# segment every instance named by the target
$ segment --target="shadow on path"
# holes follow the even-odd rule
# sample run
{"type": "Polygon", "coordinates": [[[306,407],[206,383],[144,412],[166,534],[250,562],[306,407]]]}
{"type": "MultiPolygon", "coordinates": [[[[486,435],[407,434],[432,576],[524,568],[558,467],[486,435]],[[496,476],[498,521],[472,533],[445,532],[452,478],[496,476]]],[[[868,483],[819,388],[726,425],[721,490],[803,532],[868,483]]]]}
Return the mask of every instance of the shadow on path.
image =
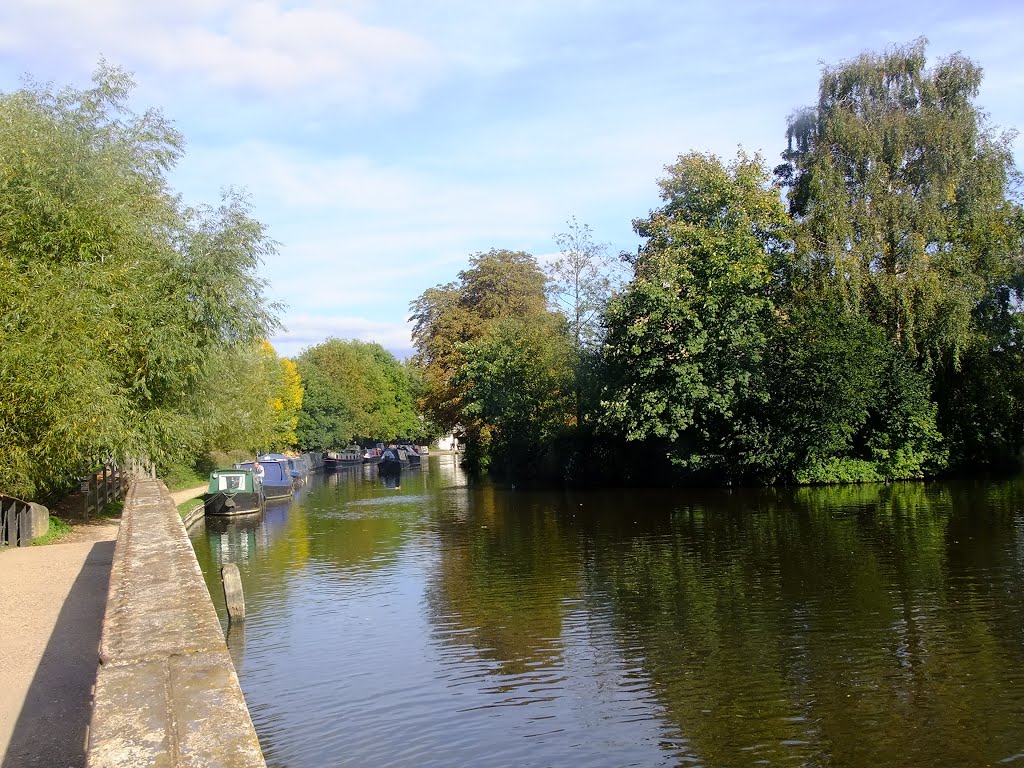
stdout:
{"type": "Polygon", "coordinates": [[[100,635],[108,588],[115,541],[101,541],[93,546],[62,607],[53,632],[48,642],[16,723],[1,768],[78,768],[85,765],[85,741],[91,713],[92,689],[96,678],[100,635]]]}

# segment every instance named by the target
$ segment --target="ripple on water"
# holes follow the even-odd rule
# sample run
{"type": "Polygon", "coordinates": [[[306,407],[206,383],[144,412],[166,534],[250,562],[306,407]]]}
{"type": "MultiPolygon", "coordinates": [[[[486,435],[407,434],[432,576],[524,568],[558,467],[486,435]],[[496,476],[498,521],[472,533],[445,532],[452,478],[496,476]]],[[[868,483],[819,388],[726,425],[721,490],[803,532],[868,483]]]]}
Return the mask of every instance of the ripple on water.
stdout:
{"type": "Polygon", "coordinates": [[[1023,619],[1024,531],[1019,516],[990,521],[983,537],[970,528],[974,508],[958,517],[951,499],[929,508],[929,493],[889,488],[869,505],[870,488],[844,492],[844,502],[829,508],[827,490],[796,494],[792,506],[762,494],[746,509],[742,492],[681,502],[642,495],[566,501],[563,494],[507,493],[475,486],[395,493],[354,485],[321,493],[303,509],[279,514],[272,529],[245,540],[218,540],[216,552],[245,554],[245,575],[257,589],[241,646],[240,677],[271,766],[494,766],[823,765],[973,765],[1018,762],[1024,701],[1023,619]]]}

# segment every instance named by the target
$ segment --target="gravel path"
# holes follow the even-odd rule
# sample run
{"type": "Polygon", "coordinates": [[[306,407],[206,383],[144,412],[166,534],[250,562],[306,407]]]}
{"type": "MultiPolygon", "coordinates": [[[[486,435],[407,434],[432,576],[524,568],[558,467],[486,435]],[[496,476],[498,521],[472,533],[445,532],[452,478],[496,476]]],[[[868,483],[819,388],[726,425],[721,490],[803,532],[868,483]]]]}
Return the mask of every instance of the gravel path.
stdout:
{"type": "Polygon", "coordinates": [[[85,765],[85,739],[91,711],[91,694],[98,662],[98,646],[118,525],[116,521],[98,520],[80,526],[62,543],[39,547],[14,548],[0,553],[0,638],[5,639],[0,645],[0,767],[5,768],[43,767],[50,768],[77,768],[85,765]]]}
{"type": "MultiPolygon", "coordinates": [[[[85,745],[98,659],[98,645],[119,521],[99,518],[85,522],[73,521],[74,531],[59,543],[40,547],[11,548],[0,552],[0,678],[0,768],[79,768],[85,766],[85,745]]],[[[176,505],[205,493],[206,484],[172,493],[176,505]]]]}
{"type": "Polygon", "coordinates": [[[171,493],[171,495],[174,500],[175,505],[177,505],[192,498],[203,495],[208,490],[208,483],[191,489],[182,490],[171,493]]]}

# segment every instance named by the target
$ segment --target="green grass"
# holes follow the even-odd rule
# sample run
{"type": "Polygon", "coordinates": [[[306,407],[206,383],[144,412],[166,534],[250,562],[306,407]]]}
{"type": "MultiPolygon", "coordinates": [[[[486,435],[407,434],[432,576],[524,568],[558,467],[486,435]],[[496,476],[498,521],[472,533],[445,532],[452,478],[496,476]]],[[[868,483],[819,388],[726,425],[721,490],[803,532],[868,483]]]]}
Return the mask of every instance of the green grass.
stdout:
{"type": "Polygon", "coordinates": [[[193,467],[177,466],[171,467],[161,478],[167,486],[169,490],[173,492],[190,488],[198,487],[207,483],[209,479],[209,473],[201,474],[193,467]]]}
{"type": "Polygon", "coordinates": [[[38,546],[52,544],[58,542],[72,532],[72,527],[58,517],[49,516],[49,528],[46,534],[32,540],[32,546],[38,546]]]}
{"type": "Polygon", "coordinates": [[[177,505],[177,509],[181,517],[183,518],[197,506],[201,505],[203,501],[202,497],[200,496],[185,501],[177,505]]]}
{"type": "Polygon", "coordinates": [[[159,476],[172,492],[196,487],[207,484],[209,478],[209,473],[215,469],[230,469],[237,463],[252,460],[252,454],[244,451],[234,451],[226,452],[214,451],[200,457],[191,465],[179,464],[173,465],[160,473],[159,476]]]}
{"type": "Polygon", "coordinates": [[[108,503],[97,515],[97,517],[116,519],[120,518],[122,514],[124,504],[123,500],[118,500],[108,503]]]}

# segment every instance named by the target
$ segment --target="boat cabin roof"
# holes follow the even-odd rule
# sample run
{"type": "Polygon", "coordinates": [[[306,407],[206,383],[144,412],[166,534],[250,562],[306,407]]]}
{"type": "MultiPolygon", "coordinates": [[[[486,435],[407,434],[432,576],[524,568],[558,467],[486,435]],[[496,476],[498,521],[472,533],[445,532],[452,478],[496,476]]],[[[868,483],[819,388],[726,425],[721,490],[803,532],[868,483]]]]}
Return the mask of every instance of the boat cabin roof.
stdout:
{"type": "MultiPolygon", "coordinates": [[[[287,462],[283,460],[268,460],[260,459],[260,463],[264,470],[264,477],[263,482],[265,486],[289,485],[291,481],[289,472],[287,462]]],[[[235,466],[240,469],[253,470],[253,462],[244,462],[235,466]]]]}
{"type": "Polygon", "coordinates": [[[208,493],[216,493],[221,491],[244,492],[250,493],[255,492],[255,482],[254,473],[246,469],[216,470],[210,473],[208,493]]]}

